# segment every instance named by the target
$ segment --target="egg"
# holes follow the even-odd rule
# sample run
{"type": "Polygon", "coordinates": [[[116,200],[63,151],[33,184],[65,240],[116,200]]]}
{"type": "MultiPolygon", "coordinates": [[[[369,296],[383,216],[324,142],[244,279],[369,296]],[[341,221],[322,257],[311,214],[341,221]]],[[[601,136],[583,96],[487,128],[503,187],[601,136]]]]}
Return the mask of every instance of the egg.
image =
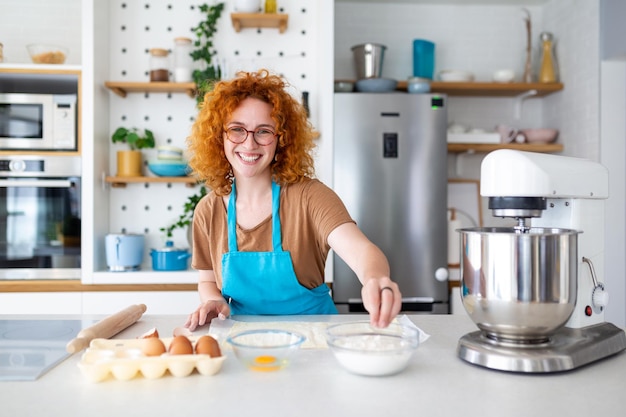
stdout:
{"type": "Polygon", "coordinates": [[[213,357],[221,357],[221,351],[218,342],[212,337],[208,335],[204,335],[199,338],[196,343],[195,348],[195,352],[198,354],[207,354],[213,357]]]}
{"type": "Polygon", "coordinates": [[[165,345],[161,339],[153,337],[149,337],[142,340],[142,353],[147,356],[158,356],[166,352],[165,345]]]}
{"type": "Polygon", "coordinates": [[[140,336],[138,337],[142,339],[149,338],[159,338],[159,334],[157,329],[155,328],[153,328],[151,329],[140,336]]]}
{"type": "Polygon", "coordinates": [[[176,355],[189,354],[193,354],[193,346],[191,342],[185,335],[180,335],[173,338],[169,346],[168,351],[171,354],[176,355]]]}

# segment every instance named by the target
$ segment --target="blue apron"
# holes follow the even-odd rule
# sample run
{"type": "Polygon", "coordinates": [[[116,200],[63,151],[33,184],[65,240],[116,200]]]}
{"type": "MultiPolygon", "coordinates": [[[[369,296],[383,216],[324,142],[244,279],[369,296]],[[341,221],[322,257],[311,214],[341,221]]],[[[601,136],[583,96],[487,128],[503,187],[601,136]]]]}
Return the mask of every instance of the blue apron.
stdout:
{"type": "Polygon", "coordinates": [[[328,287],[325,283],[313,289],[309,289],[301,285],[297,279],[289,251],[282,250],[281,225],[279,215],[280,186],[273,181],[272,186],[272,252],[238,252],[236,232],[236,191],[234,182],[228,205],[227,217],[228,239],[228,252],[222,256],[222,274],[223,278],[222,293],[230,305],[231,314],[260,315],[330,314],[336,314],[337,310],[330,296],[328,287]]]}

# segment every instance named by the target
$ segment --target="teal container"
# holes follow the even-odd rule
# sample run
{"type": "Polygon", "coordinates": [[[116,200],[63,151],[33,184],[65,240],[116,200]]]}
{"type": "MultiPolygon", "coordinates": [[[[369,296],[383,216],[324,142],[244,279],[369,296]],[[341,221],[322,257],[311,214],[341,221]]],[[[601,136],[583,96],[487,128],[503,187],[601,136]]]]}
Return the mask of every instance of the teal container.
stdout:
{"type": "Polygon", "coordinates": [[[434,75],[435,57],[435,44],[431,41],[420,39],[415,39],[413,42],[413,76],[432,80],[434,75]]]}

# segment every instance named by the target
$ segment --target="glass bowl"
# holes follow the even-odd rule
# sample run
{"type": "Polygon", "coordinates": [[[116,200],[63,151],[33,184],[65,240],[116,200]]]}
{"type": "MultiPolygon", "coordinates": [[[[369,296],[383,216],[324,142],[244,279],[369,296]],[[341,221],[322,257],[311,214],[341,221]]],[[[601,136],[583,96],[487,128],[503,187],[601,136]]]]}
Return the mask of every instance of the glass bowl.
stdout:
{"type": "Polygon", "coordinates": [[[326,330],[326,337],[328,345],[340,365],[350,372],[361,375],[372,376],[382,376],[396,374],[405,369],[419,344],[419,332],[417,328],[405,324],[392,323],[386,328],[373,328],[368,321],[359,321],[330,325],[326,330]]]}
{"type": "Polygon", "coordinates": [[[279,370],[288,365],[291,359],[306,339],[305,336],[295,332],[271,329],[256,329],[242,332],[231,336],[227,338],[227,342],[232,345],[235,355],[248,369],[256,371],[274,371],[279,370]]]}
{"type": "Polygon", "coordinates": [[[28,44],[26,47],[33,63],[40,64],[63,64],[65,61],[68,54],[68,49],[64,47],[54,45],[42,44],[28,44]]]}

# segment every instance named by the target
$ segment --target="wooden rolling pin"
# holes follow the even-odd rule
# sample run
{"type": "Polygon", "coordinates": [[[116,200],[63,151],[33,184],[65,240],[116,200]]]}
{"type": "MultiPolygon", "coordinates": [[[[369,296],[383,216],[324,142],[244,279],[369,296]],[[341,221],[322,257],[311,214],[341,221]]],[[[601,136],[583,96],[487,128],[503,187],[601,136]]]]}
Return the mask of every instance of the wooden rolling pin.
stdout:
{"type": "Polygon", "coordinates": [[[81,330],[76,337],[67,344],[66,349],[67,353],[76,353],[88,347],[91,341],[96,338],[103,338],[107,339],[117,334],[130,326],[139,320],[147,308],[145,304],[132,305],[106,318],[87,328],[81,330]]]}

